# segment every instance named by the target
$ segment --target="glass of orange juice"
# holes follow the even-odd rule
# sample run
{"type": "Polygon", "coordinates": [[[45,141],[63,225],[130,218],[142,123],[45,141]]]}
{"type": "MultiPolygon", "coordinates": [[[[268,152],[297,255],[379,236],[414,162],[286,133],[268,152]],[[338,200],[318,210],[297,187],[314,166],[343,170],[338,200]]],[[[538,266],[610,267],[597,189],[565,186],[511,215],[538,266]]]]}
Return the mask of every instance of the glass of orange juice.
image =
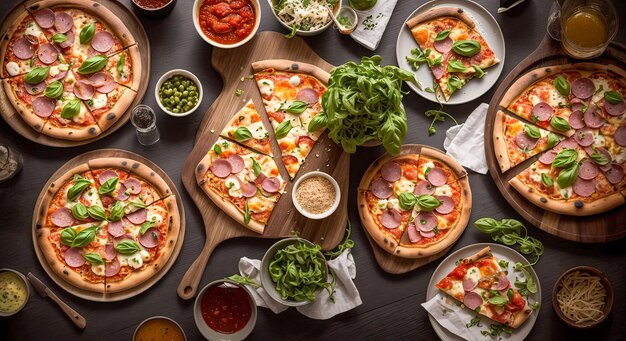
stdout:
{"type": "Polygon", "coordinates": [[[560,33],[561,44],[566,53],[572,57],[579,59],[587,59],[596,57],[602,54],[608,45],[614,38],[617,34],[619,23],[617,12],[610,0],[565,0],[561,8],[560,23],[561,32],[560,33]]]}

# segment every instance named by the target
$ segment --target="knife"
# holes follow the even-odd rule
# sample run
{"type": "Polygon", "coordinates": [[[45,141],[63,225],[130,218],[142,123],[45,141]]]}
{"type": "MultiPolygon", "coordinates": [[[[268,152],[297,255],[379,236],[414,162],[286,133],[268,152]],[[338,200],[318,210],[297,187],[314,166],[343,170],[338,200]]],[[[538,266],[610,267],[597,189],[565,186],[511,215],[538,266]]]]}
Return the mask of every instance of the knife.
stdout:
{"type": "Polygon", "coordinates": [[[69,306],[56,296],[47,286],[31,273],[29,272],[27,276],[28,280],[38,293],[43,297],[48,297],[58,304],[65,313],[79,328],[84,329],[86,325],[86,319],[69,306]]]}

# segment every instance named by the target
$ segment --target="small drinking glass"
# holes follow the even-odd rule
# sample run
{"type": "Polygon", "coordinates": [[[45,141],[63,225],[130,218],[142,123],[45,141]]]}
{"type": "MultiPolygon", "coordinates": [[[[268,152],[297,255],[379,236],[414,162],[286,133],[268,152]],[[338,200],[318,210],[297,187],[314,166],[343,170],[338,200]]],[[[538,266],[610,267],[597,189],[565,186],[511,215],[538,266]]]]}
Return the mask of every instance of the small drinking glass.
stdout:
{"type": "Polygon", "coordinates": [[[561,44],[565,52],[573,58],[584,59],[594,58],[602,54],[616,35],[619,27],[619,18],[616,10],[610,0],[566,0],[563,4],[560,11],[560,36],[561,44]]]}
{"type": "Polygon", "coordinates": [[[152,145],[159,141],[160,135],[156,125],[156,114],[149,106],[141,104],[132,109],[131,122],[136,129],[136,133],[139,143],[145,146],[152,145]]]}
{"type": "Polygon", "coordinates": [[[0,143],[0,182],[6,181],[12,178],[21,170],[23,163],[23,159],[21,154],[17,151],[11,148],[4,144],[0,143]]]}

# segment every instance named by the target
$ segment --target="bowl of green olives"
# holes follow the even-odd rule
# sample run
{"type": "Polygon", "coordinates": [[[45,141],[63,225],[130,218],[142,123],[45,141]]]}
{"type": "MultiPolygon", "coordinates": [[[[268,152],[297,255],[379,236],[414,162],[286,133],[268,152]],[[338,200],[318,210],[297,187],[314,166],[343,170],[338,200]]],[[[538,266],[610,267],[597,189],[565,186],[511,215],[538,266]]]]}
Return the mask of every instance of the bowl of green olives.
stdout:
{"type": "Polygon", "coordinates": [[[155,96],[157,103],[162,110],[169,115],[179,117],[188,115],[194,112],[199,106],[202,100],[203,94],[202,86],[198,78],[189,71],[181,69],[175,69],[167,72],[158,80],[155,89],[155,96]]]}

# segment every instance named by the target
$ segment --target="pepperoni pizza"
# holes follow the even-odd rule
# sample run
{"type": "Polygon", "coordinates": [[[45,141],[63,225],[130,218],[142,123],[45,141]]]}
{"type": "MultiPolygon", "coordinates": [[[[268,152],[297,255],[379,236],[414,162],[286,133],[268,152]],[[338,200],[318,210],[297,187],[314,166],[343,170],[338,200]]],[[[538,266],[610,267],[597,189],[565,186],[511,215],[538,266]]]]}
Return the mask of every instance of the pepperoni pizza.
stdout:
{"type": "Polygon", "coordinates": [[[626,112],[626,72],[612,65],[603,65],[588,63],[581,63],[537,69],[523,76],[508,90],[500,104],[510,112],[525,120],[525,123],[502,112],[497,113],[493,133],[494,149],[502,172],[539,153],[543,153],[529,166],[525,166],[508,182],[526,198],[540,207],[557,213],[582,216],[600,213],[624,204],[626,195],[626,112]],[[520,150],[528,152],[522,157],[518,156],[520,150]],[[547,135],[544,129],[554,132],[547,135]]]}
{"type": "Polygon", "coordinates": [[[440,152],[423,146],[419,153],[413,152],[413,146],[404,146],[400,155],[394,157],[387,155],[377,160],[368,168],[359,186],[358,201],[359,213],[363,224],[370,237],[387,252],[403,258],[417,258],[433,255],[444,250],[457,240],[466,227],[471,210],[471,191],[465,170],[453,160],[440,152]]]}
{"type": "Polygon", "coordinates": [[[180,222],[176,200],[167,184],[153,170],[137,161],[119,158],[102,158],[93,160],[75,167],[53,181],[43,198],[41,212],[37,217],[37,242],[50,267],[60,278],[81,289],[104,294],[124,291],[135,287],[156,274],[169,259],[179,236],[180,222]]]}
{"type": "Polygon", "coordinates": [[[102,5],[89,1],[64,0],[44,0],[25,8],[4,36],[0,45],[0,56],[2,60],[1,76],[5,92],[17,113],[38,133],[61,139],[78,141],[93,138],[111,127],[127,110],[135,98],[139,80],[135,75],[141,72],[141,63],[135,41],[120,19],[102,5]]]}

